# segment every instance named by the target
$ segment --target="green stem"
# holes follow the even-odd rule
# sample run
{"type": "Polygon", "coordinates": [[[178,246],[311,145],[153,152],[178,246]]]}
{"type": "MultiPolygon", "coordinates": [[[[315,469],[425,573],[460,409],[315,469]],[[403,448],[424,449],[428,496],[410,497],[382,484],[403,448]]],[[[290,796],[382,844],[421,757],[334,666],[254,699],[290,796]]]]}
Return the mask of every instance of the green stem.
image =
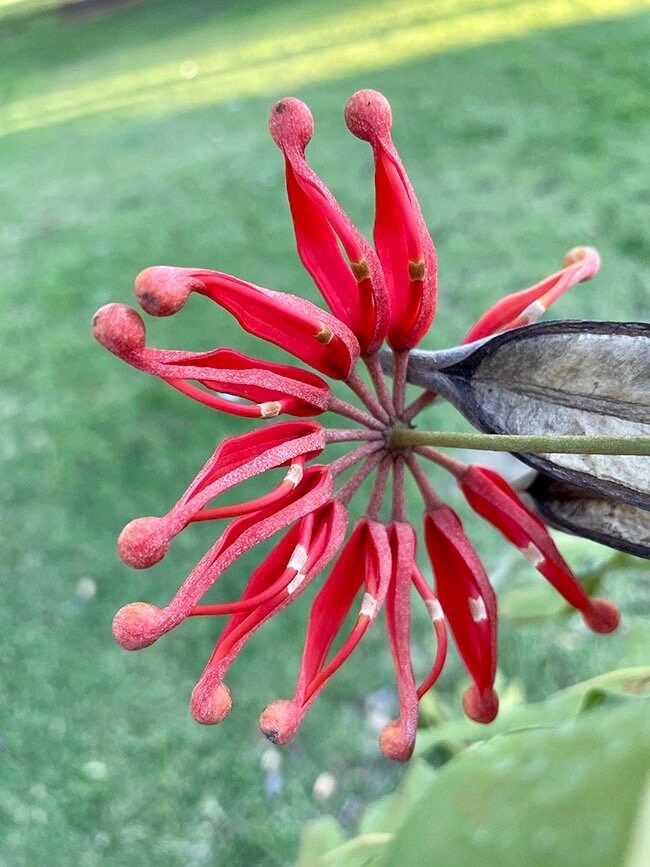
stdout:
{"type": "Polygon", "coordinates": [[[650,456],[650,436],[631,436],[627,437],[554,435],[516,435],[454,432],[440,431],[421,431],[404,428],[396,428],[391,432],[389,444],[392,448],[398,450],[413,446],[420,446],[424,445],[506,452],[551,454],[555,453],[631,455],[650,456]]]}

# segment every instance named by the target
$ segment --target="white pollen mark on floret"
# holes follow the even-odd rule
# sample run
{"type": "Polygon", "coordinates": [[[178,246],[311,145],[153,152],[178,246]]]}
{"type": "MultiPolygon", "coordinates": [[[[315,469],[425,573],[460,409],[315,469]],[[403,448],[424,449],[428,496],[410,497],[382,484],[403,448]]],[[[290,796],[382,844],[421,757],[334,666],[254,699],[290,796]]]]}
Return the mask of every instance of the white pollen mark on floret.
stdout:
{"type": "Polygon", "coordinates": [[[262,295],[270,298],[274,298],[278,293],[265,287],[260,286],[252,283],[254,289],[262,295]]]}
{"type": "Polygon", "coordinates": [[[531,562],[534,567],[538,567],[544,563],[545,558],[541,551],[532,542],[521,549],[522,552],[527,559],[531,562]]]}
{"type": "Polygon", "coordinates": [[[295,463],[297,464],[292,464],[285,476],[285,481],[292,483],[294,489],[299,483],[302,480],[304,471],[302,464],[295,463]]]}
{"type": "Polygon", "coordinates": [[[366,616],[370,618],[374,617],[377,605],[377,599],[371,594],[366,592],[363,598],[359,614],[362,616],[366,616]]]}
{"type": "Polygon", "coordinates": [[[280,414],[282,407],[281,403],[278,401],[270,401],[259,404],[260,417],[265,418],[270,418],[275,417],[280,414]]]}
{"type": "Polygon", "coordinates": [[[444,614],[441,606],[438,600],[432,598],[430,599],[426,599],[424,603],[431,619],[434,623],[437,621],[444,620],[444,614]]]}
{"type": "Polygon", "coordinates": [[[468,602],[471,615],[474,622],[480,622],[488,619],[487,611],[484,600],[480,597],[472,598],[474,597],[468,597],[468,602]]]}
{"type": "Polygon", "coordinates": [[[529,304],[522,312],[519,316],[529,324],[536,322],[546,311],[546,306],[538,299],[529,304]]]}
{"type": "Polygon", "coordinates": [[[306,574],[299,571],[292,580],[288,583],[286,590],[289,595],[293,594],[300,586],[306,578],[306,574]]]}
{"type": "Polygon", "coordinates": [[[287,568],[299,572],[303,567],[307,560],[308,554],[307,549],[302,544],[298,544],[294,549],[292,554],[287,564],[287,568]]]}

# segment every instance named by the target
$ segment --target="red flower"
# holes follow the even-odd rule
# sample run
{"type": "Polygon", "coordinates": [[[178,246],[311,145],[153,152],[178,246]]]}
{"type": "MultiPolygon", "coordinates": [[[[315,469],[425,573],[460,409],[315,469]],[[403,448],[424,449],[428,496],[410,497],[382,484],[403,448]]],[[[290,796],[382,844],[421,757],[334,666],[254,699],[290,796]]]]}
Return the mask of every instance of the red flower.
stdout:
{"type": "MultiPolygon", "coordinates": [[[[148,348],[143,318],[124,304],[108,304],[93,317],[94,337],[115,355],[209,407],[243,417],[269,419],[285,414],[302,420],[269,423],[221,443],[174,506],[164,515],[134,519],[120,534],[117,547],[124,563],[142,569],[161,561],[174,537],[197,521],[228,521],[218,538],[165,605],[133,602],[116,613],[112,632],[122,647],[131,650],[147,647],[190,616],[228,618],[191,697],[191,711],[196,720],[207,725],[222,721],[232,705],[224,677],[253,632],[293,601],[333,562],[333,567],[312,604],[294,696],[271,703],[261,714],[261,730],[276,744],[292,739],[309,707],[376,620],[383,606],[397,684],[400,715],[381,732],[380,747],[385,756],[402,761],[412,755],[420,700],[438,678],[446,656],[446,619],[473,684],[464,695],[465,712],[477,721],[488,722],[496,716],[497,604],[489,579],[456,514],[437,497],[418,459],[424,457],[453,473],[471,506],[522,551],[596,632],[610,632],[619,620],[612,603],[590,599],[558,552],[544,525],[494,471],[465,465],[428,447],[397,451],[390,446],[390,431],[409,423],[433,397],[425,393],[405,407],[405,376],[409,351],[429,329],[436,308],[437,258],[412,186],[390,137],[391,113],[386,99],[374,91],[360,91],[350,99],[344,116],[351,131],[372,146],[375,164],[375,252],[304,158],[313,130],[312,115],[302,102],[289,97],[274,105],[270,119],[271,134],[284,156],[288,199],[300,258],[332,311],[328,312],[305,300],[206,269],[159,266],[146,269],[135,280],[135,294],[142,308],[155,317],[177,313],[194,291],[231,313],[245,330],[282,348],[319,373],[290,364],[273,363],[224,348],[198,353],[148,348]],[[204,595],[244,552],[278,533],[284,533],[249,578],[238,600],[202,603],[204,595]],[[410,657],[412,590],[422,599],[435,631],[437,648],[430,670],[418,686],[410,657]],[[417,533],[406,517],[403,470],[408,466],[424,498],[424,536],[436,584],[430,587],[416,564],[417,533]],[[286,466],[285,477],[256,499],[224,505],[219,497],[243,481],[286,466]],[[369,475],[375,474],[369,504],[346,542],[349,502],[369,475]],[[395,353],[393,391],[385,383],[376,353],[386,339],[395,353]],[[354,428],[325,427],[307,419],[329,411],[358,423],[354,428]],[[359,401],[351,404],[334,395],[323,376],[344,381],[359,401]],[[358,442],[357,447],[335,460],[319,463],[330,444],[358,442]],[[350,632],[333,654],[331,649],[355,605],[357,614],[350,632]],[[392,473],[393,491],[389,521],[382,520],[386,483],[392,473]],[[367,368],[374,392],[358,373],[359,357],[367,368]]],[[[529,289],[505,297],[484,314],[467,334],[468,341],[529,322],[575,283],[595,276],[599,261],[596,252],[580,247],[568,254],[566,268],[529,289]]]]}

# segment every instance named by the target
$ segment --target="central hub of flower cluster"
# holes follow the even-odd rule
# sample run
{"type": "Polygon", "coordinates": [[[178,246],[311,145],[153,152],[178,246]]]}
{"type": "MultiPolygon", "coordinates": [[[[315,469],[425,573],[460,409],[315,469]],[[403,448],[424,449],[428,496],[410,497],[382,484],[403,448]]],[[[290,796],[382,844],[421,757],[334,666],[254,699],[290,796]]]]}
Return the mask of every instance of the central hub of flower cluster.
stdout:
{"type": "MultiPolygon", "coordinates": [[[[329,307],[329,312],[306,300],[209,269],[160,266],[144,269],[134,283],[139,305],[152,316],[176,315],[192,294],[205,297],[233,315],[244,330],[291,353],[301,364],[280,364],[224,347],[198,353],[147,347],[145,323],[138,312],[124,304],[107,304],[93,317],[93,336],[115,355],[207,407],[236,416],[262,420],[261,426],[220,443],[177,502],[163,515],[138,518],[125,526],[116,545],[123,562],[139,570],[161,561],[175,537],[198,521],[228,522],[171,599],[161,606],[139,601],[125,606],[115,616],[112,632],[121,646],[131,651],[150,645],[191,616],[227,617],[226,624],[191,696],[191,711],[197,722],[218,724],[230,711],[231,697],[224,680],[232,663],[256,629],[291,603],[332,563],[333,567],[312,604],[295,691],[290,699],[272,702],[261,715],[260,728],[276,744],[292,739],[310,705],[385,608],[387,634],[396,674],[400,716],[381,733],[380,746],[385,756],[403,761],[413,752],[419,701],[435,682],[445,661],[448,623],[472,682],[464,697],[465,712],[476,721],[489,722],[496,714],[496,601],[489,579],[455,512],[437,496],[425,467],[433,464],[452,474],[472,508],[501,531],[597,631],[611,631],[619,615],[608,602],[590,599],[558,552],[541,519],[530,511],[506,481],[487,468],[466,465],[427,446],[406,446],[399,436],[436,396],[425,390],[409,402],[405,401],[409,350],[427,333],[437,306],[437,258],[418,201],[391,137],[391,109],[383,95],[362,90],[351,97],[344,114],[350,132],[369,143],[374,155],[376,206],[373,247],[356,228],[327,187],[306,162],[305,149],[313,134],[312,114],[300,100],[284,98],[270,111],[270,132],[283,154],[287,191],[299,256],[329,307]],[[206,603],[202,599],[226,570],[251,547],[277,534],[283,534],[250,576],[238,600],[206,603]],[[411,590],[423,601],[437,640],[430,669],[418,685],[410,658],[411,590]],[[414,479],[424,504],[423,537],[435,577],[435,588],[422,574],[416,556],[416,532],[406,511],[404,479],[407,469],[414,479]],[[252,500],[224,505],[221,496],[244,481],[285,466],[283,481],[252,500]],[[370,475],[374,477],[368,505],[347,537],[350,501],[370,475]],[[352,630],[332,655],[330,650],[357,599],[359,608],[352,630]],[[392,353],[392,385],[385,380],[378,353],[385,342],[392,353]],[[353,427],[325,427],[312,419],[329,411],[353,427]],[[329,445],[349,442],[351,450],[334,460],[321,459],[329,445]],[[347,384],[353,403],[334,395],[327,378],[347,384]],[[388,480],[393,481],[390,501],[384,504],[388,480]],[[361,362],[366,367],[369,381],[358,375],[361,362]],[[268,422],[284,414],[294,420],[268,422]]],[[[598,264],[596,255],[570,259],[564,269],[536,285],[496,302],[469,331],[468,341],[530,321],[572,284],[593,275],[598,264]]]]}
{"type": "Polygon", "coordinates": [[[401,431],[411,430],[415,429],[415,425],[398,418],[397,420],[387,425],[383,433],[387,452],[391,455],[395,456],[403,454],[411,449],[410,444],[401,441],[399,436],[401,431]]]}

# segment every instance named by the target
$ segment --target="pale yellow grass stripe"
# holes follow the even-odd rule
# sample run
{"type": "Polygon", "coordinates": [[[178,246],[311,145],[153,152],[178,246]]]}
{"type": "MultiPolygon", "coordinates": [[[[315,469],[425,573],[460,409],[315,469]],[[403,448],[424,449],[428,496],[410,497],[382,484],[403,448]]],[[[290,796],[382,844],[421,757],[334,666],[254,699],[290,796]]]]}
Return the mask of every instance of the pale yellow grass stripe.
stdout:
{"type": "Polygon", "coordinates": [[[79,86],[5,104],[0,114],[0,136],[94,114],[113,111],[147,114],[159,114],[244,97],[257,96],[391,66],[438,53],[519,36],[539,30],[568,26],[591,20],[617,17],[650,9],[650,0],[530,0],[497,4],[492,0],[432,0],[412,3],[392,0],[320,19],[315,25],[264,37],[193,57],[196,75],[191,80],[180,77],[179,60],[108,77],[79,86]]]}

